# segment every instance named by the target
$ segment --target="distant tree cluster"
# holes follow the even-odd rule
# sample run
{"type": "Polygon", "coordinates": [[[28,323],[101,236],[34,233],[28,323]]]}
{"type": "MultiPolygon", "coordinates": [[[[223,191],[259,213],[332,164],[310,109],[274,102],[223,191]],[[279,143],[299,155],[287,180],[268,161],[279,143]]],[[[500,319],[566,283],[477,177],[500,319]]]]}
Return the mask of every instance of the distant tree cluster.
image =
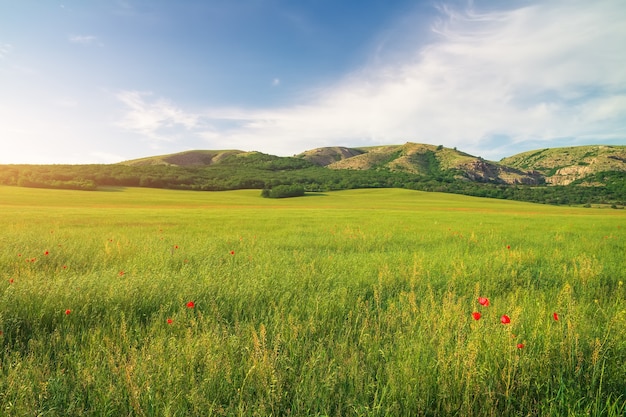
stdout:
{"type": "Polygon", "coordinates": [[[262,191],[261,196],[267,198],[280,198],[297,197],[305,195],[305,190],[303,186],[296,184],[290,185],[279,185],[272,188],[271,189],[265,188],[262,191]]]}

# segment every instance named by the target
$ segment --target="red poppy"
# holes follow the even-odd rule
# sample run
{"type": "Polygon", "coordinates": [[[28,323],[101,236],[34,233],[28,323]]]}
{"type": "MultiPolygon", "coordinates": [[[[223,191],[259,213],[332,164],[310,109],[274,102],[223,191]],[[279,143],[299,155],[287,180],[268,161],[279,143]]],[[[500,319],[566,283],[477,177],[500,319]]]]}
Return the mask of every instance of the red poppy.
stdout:
{"type": "Polygon", "coordinates": [[[12,277],[10,280],[9,278],[9,283],[12,284],[14,283],[14,279],[12,277]]]}
{"type": "Polygon", "coordinates": [[[169,318],[167,320],[167,324],[171,324],[170,325],[173,323],[173,319],[169,318]]]}
{"type": "Polygon", "coordinates": [[[45,251],[44,254],[46,256],[50,255],[49,254],[49,251],[45,251]]]}
{"type": "Polygon", "coordinates": [[[234,249],[233,251],[232,249],[230,252],[231,255],[234,255],[235,253],[234,249]]]}
{"type": "Polygon", "coordinates": [[[125,273],[123,270],[118,273],[119,276],[123,276],[125,273]]]}
{"type": "Polygon", "coordinates": [[[554,320],[557,321],[559,320],[559,315],[555,312],[554,311],[553,316],[554,320]]]}
{"type": "Polygon", "coordinates": [[[70,315],[71,311],[70,309],[66,309],[65,311],[65,315],[70,315]]]}
{"type": "Polygon", "coordinates": [[[511,249],[510,245],[507,245],[507,249],[510,250],[511,249]]]}
{"type": "Polygon", "coordinates": [[[503,315],[500,320],[502,324],[509,324],[511,321],[509,316],[507,315],[503,315]]]}
{"type": "Polygon", "coordinates": [[[488,298],[483,297],[479,297],[478,300],[479,304],[480,304],[486,307],[489,306],[490,303],[488,298]]]}
{"type": "Polygon", "coordinates": [[[518,343],[517,346],[518,349],[523,349],[525,345],[522,343],[518,343]]]}
{"type": "Polygon", "coordinates": [[[180,247],[178,245],[174,245],[174,249],[178,249],[180,247]]]}
{"type": "Polygon", "coordinates": [[[474,312],[473,311],[472,316],[474,320],[479,320],[481,317],[481,313],[479,312],[474,312]]]}
{"type": "Polygon", "coordinates": [[[193,308],[195,307],[195,303],[192,301],[190,301],[186,304],[187,308],[193,308]]]}

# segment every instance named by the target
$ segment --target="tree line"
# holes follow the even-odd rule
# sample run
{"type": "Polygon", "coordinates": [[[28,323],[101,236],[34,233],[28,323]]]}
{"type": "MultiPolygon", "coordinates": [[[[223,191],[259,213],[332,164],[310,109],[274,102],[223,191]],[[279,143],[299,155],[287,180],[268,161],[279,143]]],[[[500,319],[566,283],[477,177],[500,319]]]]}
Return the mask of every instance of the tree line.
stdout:
{"type": "Polygon", "coordinates": [[[322,167],[294,158],[278,162],[261,158],[242,164],[240,160],[230,163],[197,167],[186,167],[161,165],[135,166],[111,164],[76,165],[0,165],[0,184],[14,186],[87,190],[96,190],[102,187],[143,187],[206,191],[217,191],[241,189],[252,189],[267,190],[267,197],[275,187],[285,193],[285,186],[293,186],[306,192],[318,192],[347,189],[370,188],[397,188],[452,193],[474,196],[563,205],[605,204],[626,205],[626,172],[602,172],[565,186],[546,186],[508,185],[495,183],[470,181],[460,177],[458,172],[434,169],[426,175],[384,169],[364,170],[334,170],[322,167]]]}

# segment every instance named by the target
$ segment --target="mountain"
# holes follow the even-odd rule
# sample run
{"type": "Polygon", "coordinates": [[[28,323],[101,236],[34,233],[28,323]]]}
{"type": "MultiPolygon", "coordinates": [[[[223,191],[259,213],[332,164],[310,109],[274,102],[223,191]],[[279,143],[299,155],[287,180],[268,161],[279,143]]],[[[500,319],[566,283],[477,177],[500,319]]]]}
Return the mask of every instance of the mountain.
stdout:
{"type": "Polygon", "coordinates": [[[336,162],[367,153],[367,148],[328,147],[323,147],[303,152],[295,157],[307,160],[316,165],[323,166],[328,166],[336,162]]]}
{"type": "Polygon", "coordinates": [[[199,168],[212,166],[229,167],[233,168],[242,167],[247,167],[256,168],[264,170],[286,170],[301,169],[316,166],[314,164],[302,159],[290,157],[281,157],[254,151],[249,152],[237,150],[226,150],[222,151],[208,150],[192,150],[173,154],[149,157],[132,160],[124,161],[118,164],[135,167],[148,166],[163,166],[193,168],[199,168]]]}
{"type": "Polygon", "coordinates": [[[626,146],[608,146],[599,145],[595,146],[583,146],[545,149],[521,153],[501,160],[501,164],[519,169],[538,171],[545,177],[547,183],[554,185],[566,185],[593,175],[600,172],[617,171],[626,171],[626,146]]]}
{"type": "Polygon", "coordinates": [[[236,150],[223,150],[219,151],[207,150],[193,150],[172,154],[148,157],[121,162],[122,165],[137,166],[159,165],[176,166],[204,166],[214,164],[234,155],[245,153],[244,151],[236,150]]]}
{"type": "Polygon", "coordinates": [[[540,174],[531,170],[522,170],[512,166],[508,166],[485,160],[457,150],[440,146],[407,142],[403,145],[392,145],[361,148],[320,148],[305,152],[296,156],[327,167],[331,169],[352,169],[357,170],[386,169],[392,171],[401,171],[416,174],[436,176],[443,174],[451,174],[454,178],[474,181],[503,183],[508,184],[540,184],[543,180],[540,174]]]}
{"type": "Polygon", "coordinates": [[[626,146],[605,146],[601,145],[553,148],[525,152],[504,158],[498,162],[486,160],[455,149],[433,145],[408,142],[402,145],[389,145],[353,148],[337,146],[312,149],[291,157],[280,157],[261,153],[236,150],[197,150],[125,161],[119,164],[131,166],[161,165],[185,167],[196,167],[222,165],[234,167],[243,166],[274,170],[290,170],[318,166],[333,170],[380,171],[399,172],[436,178],[448,178],[477,182],[513,185],[517,184],[530,185],[565,185],[591,177],[598,173],[615,171],[626,172],[626,146]]]}

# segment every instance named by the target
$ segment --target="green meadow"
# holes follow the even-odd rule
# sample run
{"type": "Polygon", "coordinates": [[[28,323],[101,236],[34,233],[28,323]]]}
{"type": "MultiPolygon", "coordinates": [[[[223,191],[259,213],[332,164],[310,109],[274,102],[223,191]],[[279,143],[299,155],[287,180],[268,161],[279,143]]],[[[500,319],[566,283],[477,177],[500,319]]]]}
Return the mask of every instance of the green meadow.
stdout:
{"type": "Polygon", "coordinates": [[[0,187],[0,416],[625,416],[626,406],[626,210],[551,206],[395,189],[350,190],[288,199],[262,199],[258,190],[195,192],[133,188],[89,192],[0,187]]]}

